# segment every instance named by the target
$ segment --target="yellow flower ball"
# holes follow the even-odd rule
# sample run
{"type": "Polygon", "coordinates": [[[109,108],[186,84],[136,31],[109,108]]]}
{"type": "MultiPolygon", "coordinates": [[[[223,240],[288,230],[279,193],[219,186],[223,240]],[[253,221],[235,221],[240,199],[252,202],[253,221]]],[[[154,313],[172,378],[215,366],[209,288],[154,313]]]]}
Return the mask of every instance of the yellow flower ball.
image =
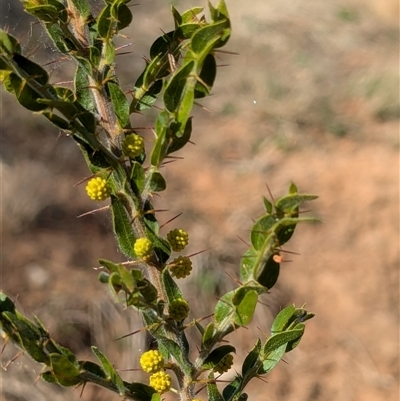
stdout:
{"type": "Polygon", "coordinates": [[[233,355],[231,354],[227,354],[218,364],[218,365],[214,367],[214,371],[221,374],[226,372],[232,367],[233,363],[233,355]]]}
{"type": "Polygon", "coordinates": [[[103,201],[107,199],[111,194],[111,188],[106,179],[105,179],[101,177],[97,177],[90,179],[87,184],[86,189],[87,194],[92,200],[99,201],[103,201]]]}
{"type": "Polygon", "coordinates": [[[148,373],[157,372],[163,369],[164,365],[164,361],[162,356],[160,352],[157,350],[152,350],[145,352],[141,355],[140,360],[140,364],[143,370],[148,373]]]}
{"type": "Polygon", "coordinates": [[[162,394],[170,390],[172,383],[171,376],[164,371],[159,371],[150,376],[149,382],[150,386],[154,388],[159,394],[162,394]]]}
{"type": "Polygon", "coordinates": [[[176,279],[184,278],[190,275],[190,274],[192,270],[192,263],[189,257],[185,256],[178,256],[180,257],[174,259],[168,266],[171,272],[172,276],[178,278],[176,279]]]}
{"type": "Polygon", "coordinates": [[[188,244],[188,234],[185,230],[181,229],[174,229],[167,234],[167,239],[171,246],[171,249],[176,252],[181,252],[188,244]]]}
{"type": "Polygon", "coordinates": [[[130,134],[125,137],[122,142],[122,149],[125,155],[132,159],[137,157],[144,152],[144,141],[142,137],[136,134],[130,134]]]}
{"type": "Polygon", "coordinates": [[[135,253],[138,257],[144,259],[142,260],[146,260],[151,255],[152,251],[152,243],[148,238],[144,237],[136,240],[133,247],[135,253]]]}
{"type": "Polygon", "coordinates": [[[168,309],[170,318],[178,322],[180,322],[187,318],[188,314],[189,314],[190,308],[188,302],[181,298],[177,299],[176,299],[171,302],[168,309]]]}

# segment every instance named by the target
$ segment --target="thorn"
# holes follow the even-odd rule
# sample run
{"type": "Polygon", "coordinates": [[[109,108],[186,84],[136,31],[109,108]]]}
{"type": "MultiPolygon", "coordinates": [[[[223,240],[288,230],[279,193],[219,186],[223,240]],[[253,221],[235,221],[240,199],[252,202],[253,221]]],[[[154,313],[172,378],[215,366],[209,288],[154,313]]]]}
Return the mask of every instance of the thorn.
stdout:
{"type": "Polygon", "coordinates": [[[250,247],[250,244],[248,243],[238,235],[237,234],[237,238],[241,241],[248,247],[250,247]]]}
{"type": "Polygon", "coordinates": [[[85,389],[87,382],[84,382],[82,386],[82,389],[80,393],[80,398],[82,398],[84,389],[85,389]]]}
{"type": "Polygon", "coordinates": [[[23,353],[25,352],[21,351],[19,352],[10,360],[5,364],[7,365],[2,366],[4,370],[8,370],[6,369],[17,359],[22,355],[23,355],[23,353]]]}
{"type": "Polygon", "coordinates": [[[133,54],[133,51],[129,52],[126,52],[116,53],[115,56],[121,56],[126,55],[133,54]]]}
{"type": "Polygon", "coordinates": [[[210,113],[212,113],[212,111],[199,103],[195,101],[194,104],[195,105],[206,111],[210,113]]]}
{"type": "Polygon", "coordinates": [[[86,212],[77,216],[76,218],[79,218],[84,217],[88,215],[94,214],[98,212],[106,210],[110,208],[110,205],[106,205],[106,206],[93,210],[92,210],[88,212],[86,212]]]}
{"type": "Polygon", "coordinates": [[[240,55],[240,53],[224,50],[218,49],[217,49],[213,51],[216,53],[220,53],[234,55],[240,55]]]}
{"type": "Polygon", "coordinates": [[[258,325],[257,328],[266,338],[268,335],[268,333],[264,332],[258,325]]]}
{"type": "Polygon", "coordinates": [[[238,280],[229,273],[225,271],[223,272],[236,283],[240,285],[241,286],[244,284],[238,280]]]}
{"type": "Polygon", "coordinates": [[[294,251],[285,250],[281,248],[280,247],[280,252],[291,254],[297,255],[301,255],[301,253],[294,251]]]}
{"type": "Polygon", "coordinates": [[[170,210],[167,209],[151,209],[153,210],[149,210],[144,213],[144,215],[149,214],[153,214],[162,212],[166,212],[170,210]]]}
{"type": "Polygon", "coordinates": [[[260,303],[260,304],[269,308],[270,308],[270,305],[259,300],[258,299],[258,303],[260,303]]]}
{"type": "Polygon", "coordinates": [[[267,384],[269,384],[268,381],[267,381],[260,376],[257,375],[256,378],[262,381],[267,384]]]}
{"type": "Polygon", "coordinates": [[[169,164],[174,163],[178,161],[176,158],[175,160],[171,160],[163,162],[162,163],[160,167],[163,167],[169,164]]]}
{"type": "Polygon", "coordinates": [[[136,368],[133,368],[129,369],[116,369],[116,371],[121,372],[135,371],[139,371],[142,369],[136,368]]]}
{"type": "Polygon", "coordinates": [[[9,337],[4,333],[2,333],[2,335],[4,339],[4,344],[1,350],[0,354],[2,355],[9,341],[9,337]]]}
{"type": "Polygon", "coordinates": [[[187,256],[190,258],[197,255],[205,252],[210,250],[212,248],[209,248],[202,250],[191,254],[187,256]]]}
{"type": "Polygon", "coordinates": [[[163,228],[165,226],[182,215],[184,213],[182,212],[180,213],[163,224],[159,227],[159,229],[163,228]]]}
{"type": "Polygon", "coordinates": [[[115,48],[115,51],[117,51],[124,48],[131,46],[133,44],[132,42],[124,45],[122,45],[120,46],[115,48]]]}
{"type": "Polygon", "coordinates": [[[46,63],[41,66],[43,67],[54,64],[58,62],[64,61],[65,60],[69,60],[69,58],[67,57],[63,57],[56,59],[46,63]]]}
{"type": "Polygon", "coordinates": [[[134,335],[144,331],[145,329],[146,331],[146,328],[142,328],[137,330],[136,330],[130,333],[124,335],[115,339],[114,340],[114,341],[118,341],[128,337],[132,335],[134,335]]]}
{"type": "Polygon", "coordinates": [[[58,85],[67,84],[71,84],[73,83],[72,79],[71,81],[61,81],[53,83],[53,85],[58,85]]]}
{"type": "Polygon", "coordinates": [[[265,184],[271,199],[274,204],[275,204],[275,200],[270,189],[270,188],[267,183],[265,184]]]}

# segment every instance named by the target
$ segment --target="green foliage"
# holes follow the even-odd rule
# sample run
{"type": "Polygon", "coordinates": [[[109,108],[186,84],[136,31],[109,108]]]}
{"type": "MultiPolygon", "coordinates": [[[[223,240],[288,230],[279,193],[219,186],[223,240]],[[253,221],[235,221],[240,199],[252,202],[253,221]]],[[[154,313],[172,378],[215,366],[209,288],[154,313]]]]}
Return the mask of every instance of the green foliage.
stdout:
{"type": "MultiPolygon", "coordinates": [[[[227,43],[231,32],[228,10],[223,0],[216,6],[209,4],[210,20],[206,18],[200,6],[181,13],[172,6],[172,12],[175,28],[156,39],[151,48],[143,70],[135,82],[133,92],[127,97],[116,76],[114,37],[131,23],[133,18],[129,0],[106,0],[98,14],[94,16],[88,0],[22,0],[25,10],[39,20],[58,50],[77,64],[72,88],[51,84],[46,70],[22,54],[18,39],[0,29],[0,79],[5,90],[11,93],[23,107],[41,115],[75,140],[95,180],[88,181],[92,200],[109,199],[113,228],[118,246],[127,259],[126,263],[116,263],[103,259],[98,261],[104,269],[99,277],[118,301],[141,312],[146,329],[156,340],[167,369],[176,373],[180,401],[193,400],[202,380],[206,380],[208,399],[212,401],[243,401],[247,399],[244,389],[252,378],[266,374],[280,361],[283,355],[296,347],[304,333],[305,323],[314,314],[293,305],[282,310],[274,320],[269,337],[256,343],[243,362],[242,371],[220,393],[214,375],[225,361],[229,368],[235,348],[231,345],[220,344],[228,334],[252,321],[260,295],[265,294],[276,284],[280,271],[282,245],[290,240],[299,223],[319,221],[313,217],[300,216],[300,205],[315,199],[314,195],[300,193],[292,183],[287,194],[275,201],[263,198],[265,212],[254,223],[250,233],[250,245],[240,262],[240,285],[220,298],[214,308],[213,321],[203,326],[198,319],[193,322],[201,334],[201,343],[195,346],[187,341],[184,322],[190,309],[182,291],[171,274],[171,250],[180,251],[187,244],[188,236],[183,230],[176,230],[183,238],[164,238],[160,235],[156,212],[151,204],[152,194],[166,190],[167,183],[160,170],[170,155],[181,149],[189,142],[192,132],[192,109],[196,100],[210,95],[217,73],[215,51],[227,43]],[[154,123],[155,138],[147,158],[142,139],[130,123],[137,113],[152,107],[159,97],[163,104],[154,123]],[[147,244],[146,250],[133,246],[138,239],[147,244]],[[198,356],[192,360],[194,351],[198,356]]],[[[45,381],[65,386],[96,384],[117,393],[124,399],[143,401],[160,401],[160,396],[155,389],[145,384],[124,382],[112,363],[96,346],[92,349],[100,364],[81,360],[54,340],[36,316],[33,322],[19,313],[11,299],[0,292],[0,327],[5,337],[43,366],[41,376],[45,381]]],[[[186,256],[188,265],[187,274],[191,271],[190,259],[186,256]]]]}

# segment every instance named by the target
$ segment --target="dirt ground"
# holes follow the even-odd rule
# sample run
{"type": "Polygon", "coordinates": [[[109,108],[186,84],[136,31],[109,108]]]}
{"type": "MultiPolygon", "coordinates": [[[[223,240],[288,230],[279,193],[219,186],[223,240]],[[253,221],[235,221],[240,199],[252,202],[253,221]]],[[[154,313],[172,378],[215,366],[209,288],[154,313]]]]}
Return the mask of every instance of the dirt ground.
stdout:
{"type": "MultiPolygon", "coordinates": [[[[226,273],[236,276],[241,255],[247,249],[237,236],[247,240],[252,221],[262,212],[261,195],[268,195],[267,184],[276,198],[283,194],[292,180],[303,192],[318,194],[320,198],[306,207],[324,221],[319,225],[300,225],[286,249],[300,253],[283,266],[277,287],[260,303],[254,323],[229,338],[237,348],[236,369],[256,339],[267,332],[274,315],[285,305],[305,303],[317,316],[309,322],[301,344],[264,381],[253,381],[248,389],[249,401],[397,401],[399,397],[399,38],[398,2],[392,0],[268,2],[261,0],[241,3],[227,0],[233,23],[233,37],[226,49],[239,55],[219,54],[221,66],[212,97],[201,104],[212,112],[199,108],[194,111],[194,146],[189,146],[179,153],[184,159],[165,168],[168,189],[156,202],[158,207],[169,211],[160,217],[161,224],[182,211],[182,216],[174,223],[190,232],[191,241],[188,253],[210,249],[195,258],[194,275],[183,284],[197,316],[207,315],[219,295],[235,286],[226,273]]],[[[19,307],[28,315],[37,314],[46,324],[55,338],[84,358],[91,358],[90,344],[96,344],[122,369],[138,368],[137,355],[146,345],[142,334],[118,342],[113,339],[142,327],[139,316],[115,305],[93,269],[99,257],[123,261],[116,249],[107,213],[75,219],[93,207],[80,186],[73,186],[88,174],[76,146],[39,118],[21,110],[10,96],[1,91],[1,176],[1,290],[18,299],[19,307]]],[[[141,57],[160,31],[171,28],[171,19],[164,1],[151,0],[134,8],[135,25],[128,33],[133,51],[118,67],[128,91],[143,64],[141,57]]],[[[41,368],[21,356],[0,374],[3,401],[80,400],[80,389],[66,390],[40,382],[33,384],[41,368]]],[[[44,39],[35,25],[28,34],[21,28],[30,22],[20,16],[12,1],[2,2],[1,23],[16,29],[28,51],[34,49],[37,38],[44,39]]],[[[119,400],[89,385],[82,395],[83,400],[119,400]]],[[[52,75],[54,83],[71,70],[66,62],[55,62],[52,75]]],[[[2,354],[3,366],[17,352],[10,344],[2,354]]],[[[174,1],[180,11],[202,1],[174,1]]],[[[141,380],[139,372],[123,372],[124,380],[141,380]]],[[[137,125],[151,124],[152,114],[137,117],[137,125]]],[[[56,60],[57,55],[47,48],[47,57],[56,60]]]]}

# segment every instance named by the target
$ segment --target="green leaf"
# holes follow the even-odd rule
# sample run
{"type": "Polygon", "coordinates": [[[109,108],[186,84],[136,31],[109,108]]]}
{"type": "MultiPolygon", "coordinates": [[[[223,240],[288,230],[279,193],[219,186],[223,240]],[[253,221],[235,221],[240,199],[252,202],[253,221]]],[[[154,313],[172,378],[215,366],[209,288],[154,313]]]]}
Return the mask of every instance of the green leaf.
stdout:
{"type": "Polygon", "coordinates": [[[194,53],[198,55],[211,52],[213,48],[217,47],[217,43],[222,36],[226,35],[227,30],[229,27],[229,21],[223,20],[205,26],[198,30],[193,36],[191,42],[191,48],[194,53]]]}
{"type": "Polygon", "coordinates": [[[147,237],[151,240],[153,244],[153,248],[158,258],[161,263],[166,263],[170,257],[171,251],[170,246],[167,240],[162,238],[158,235],[159,227],[157,220],[152,212],[153,208],[150,202],[146,202],[144,209],[144,220],[146,231],[147,237]]]}
{"type": "Polygon", "coordinates": [[[207,389],[208,401],[225,401],[219,391],[215,381],[213,372],[210,372],[209,376],[207,377],[211,380],[207,383],[207,389]]]}
{"type": "Polygon", "coordinates": [[[101,379],[105,380],[108,378],[107,377],[103,369],[98,365],[97,364],[90,361],[79,361],[80,370],[85,372],[85,371],[101,379]]]}
{"type": "Polygon", "coordinates": [[[132,397],[132,399],[136,399],[142,401],[161,401],[161,398],[154,388],[147,385],[141,383],[133,382],[134,383],[126,384],[126,388],[128,392],[127,395],[128,396],[132,397]]]}
{"type": "Polygon", "coordinates": [[[242,376],[246,376],[250,370],[254,369],[254,368],[259,361],[259,357],[261,349],[261,343],[260,339],[257,339],[257,341],[253,348],[246,357],[243,363],[242,368],[242,376]]]}
{"type": "Polygon", "coordinates": [[[267,198],[263,196],[263,201],[265,209],[268,214],[272,214],[273,210],[273,205],[267,198]]]}
{"type": "Polygon", "coordinates": [[[22,345],[24,350],[36,361],[42,363],[46,363],[46,365],[49,361],[48,355],[44,351],[43,345],[41,343],[41,338],[40,333],[36,326],[27,319],[20,315],[18,316],[14,313],[6,311],[2,313],[2,317],[8,320],[11,324],[17,333],[21,341],[18,345],[22,345]]]}
{"type": "MultiPolygon", "coordinates": [[[[66,18],[62,14],[59,14],[60,11],[52,5],[46,4],[32,7],[25,6],[25,11],[40,20],[46,23],[53,24],[57,23],[59,19],[65,22],[66,18]]],[[[61,6],[63,4],[59,3],[61,6]]],[[[64,12],[65,14],[65,7],[64,12]]]]}
{"type": "Polygon", "coordinates": [[[301,327],[290,330],[284,331],[273,335],[268,339],[263,347],[263,352],[266,356],[273,351],[290,342],[298,340],[303,335],[304,331],[304,327],[299,326],[301,327]]]}
{"type": "Polygon", "coordinates": [[[208,324],[202,335],[202,340],[201,342],[204,349],[208,350],[212,343],[213,342],[215,327],[214,322],[213,324],[212,322],[208,324]]]}
{"type": "Polygon", "coordinates": [[[162,272],[162,273],[161,277],[164,290],[167,297],[167,299],[168,303],[172,303],[173,301],[177,299],[184,298],[182,293],[179,287],[171,276],[168,270],[168,269],[165,268],[162,272]]]}
{"type": "Polygon", "coordinates": [[[102,365],[104,371],[108,377],[111,382],[115,385],[120,395],[123,396],[125,395],[125,386],[123,381],[111,363],[108,359],[97,347],[93,346],[91,348],[94,353],[99,360],[102,365]]]}
{"type": "Polygon", "coordinates": [[[217,68],[215,58],[212,54],[208,54],[205,59],[201,72],[196,84],[195,89],[195,99],[201,98],[205,98],[204,97],[209,95],[214,82],[216,76],[217,68]]]}
{"type": "Polygon", "coordinates": [[[42,114],[44,116],[53,124],[58,128],[63,131],[66,131],[71,132],[72,128],[69,122],[68,121],[49,111],[43,111],[42,114]]]}
{"type": "Polygon", "coordinates": [[[0,314],[7,311],[8,312],[15,313],[15,305],[14,303],[7,295],[0,291],[0,314]]]}
{"type": "Polygon", "coordinates": [[[119,199],[111,194],[111,206],[113,226],[114,232],[116,236],[118,244],[120,248],[125,255],[130,258],[137,258],[133,250],[133,245],[136,239],[131,225],[131,218],[127,217],[127,213],[123,205],[119,199]]]}
{"type": "Polygon", "coordinates": [[[130,114],[129,107],[129,103],[125,95],[121,89],[119,84],[110,81],[106,84],[109,91],[114,110],[116,114],[118,120],[122,128],[124,128],[128,126],[130,122],[129,116],[130,114]]]}
{"type": "Polygon", "coordinates": [[[92,173],[96,173],[100,171],[110,167],[110,165],[103,153],[92,148],[89,144],[85,143],[82,139],[74,136],[74,138],[81,150],[86,162],[90,169],[92,173]]]}
{"type": "Polygon", "coordinates": [[[300,204],[317,199],[319,197],[318,196],[310,194],[289,193],[291,194],[289,194],[284,196],[278,199],[275,204],[276,209],[288,212],[295,210],[300,204]]]}
{"type": "Polygon", "coordinates": [[[50,356],[50,360],[51,370],[54,377],[59,384],[66,387],[72,386],[76,385],[81,382],[80,375],[79,364],[76,362],[74,363],[69,360],[67,356],[58,354],[53,352],[50,356]]]}
{"type": "MultiPolygon", "coordinates": [[[[298,338],[292,341],[288,342],[285,351],[287,353],[293,350],[293,349],[297,347],[300,342],[302,336],[299,336],[298,338]]],[[[300,323],[294,328],[297,330],[303,330],[303,333],[305,329],[305,325],[304,323],[300,323]]]]}
{"type": "Polygon", "coordinates": [[[182,22],[182,18],[180,14],[177,10],[172,4],[171,7],[171,12],[172,12],[175,24],[175,28],[177,28],[182,22]]]}
{"type": "Polygon", "coordinates": [[[258,295],[257,291],[247,287],[242,287],[237,289],[232,299],[233,304],[236,306],[235,320],[235,324],[239,326],[244,326],[250,323],[253,317],[258,300],[258,295]]]}
{"type": "Polygon", "coordinates": [[[49,383],[53,383],[53,384],[57,383],[57,381],[55,377],[51,371],[46,371],[42,373],[41,372],[40,376],[43,380],[49,383]]]}
{"type": "Polygon", "coordinates": [[[142,166],[139,162],[135,161],[131,161],[131,175],[130,173],[131,184],[134,189],[136,195],[139,196],[139,194],[141,194],[144,189],[145,181],[145,174],[144,170],[142,166]]]}
{"type": "Polygon", "coordinates": [[[188,349],[183,348],[183,343],[181,347],[175,342],[165,337],[161,336],[156,336],[157,341],[161,344],[176,361],[184,373],[189,377],[193,374],[193,367],[188,359],[186,355],[187,355],[188,349]]]}
{"type": "Polygon", "coordinates": [[[233,315],[235,311],[235,307],[232,303],[232,299],[234,295],[235,291],[236,290],[233,290],[223,295],[219,301],[217,303],[215,307],[214,314],[214,318],[217,325],[221,323],[226,319],[231,320],[233,319],[233,315]]]}
{"type": "Polygon", "coordinates": [[[177,28],[174,34],[174,38],[178,40],[187,40],[191,38],[194,34],[196,32],[202,27],[199,23],[186,23],[188,24],[183,24],[177,28]]]}
{"type": "Polygon", "coordinates": [[[241,259],[240,266],[240,277],[243,282],[246,283],[251,279],[253,278],[253,275],[255,266],[257,259],[258,254],[256,252],[253,248],[250,248],[243,256],[241,259]]]}
{"type": "Polygon", "coordinates": [[[176,31],[171,31],[156,39],[156,41],[151,45],[150,50],[150,57],[152,60],[158,56],[167,54],[169,52],[173,51],[175,47],[179,45],[174,43],[174,37],[173,39],[174,33],[176,31]]]}
{"type": "Polygon", "coordinates": [[[172,113],[178,112],[178,109],[181,113],[183,111],[179,109],[183,106],[186,110],[189,106],[191,110],[193,104],[194,96],[194,91],[195,79],[193,82],[193,78],[189,79],[190,74],[194,74],[194,70],[195,62],[191,61],[179,68],[175,73],[169,82],[165,89],[163,98],[166,109],[172,113]],[[188,103],[188,98],[190,103],[190,98],[192,98],[192,101],[190,105],[188,103]]]}
{"type": "Polygon", "coordinates": [[[129,8],[124,4],[117,4],[119,5],[115,5],[112,9],[112,13],[116,19],[117,21],[117,29],[118,31],[123,29],[129,26],[132,22],[133,18],[132,14],[129,8]]]}
{"type": "Polygon", "coordinates": [[[269,289],[271,289],[276,283],[278,279],[280,271],[280,264],[275,261],[274,258],[275,254],[271,254],[259,269],[255,278],[259,284],[269,289]]]}
{"type": "Polygon", "coordinates": [[[192,118],[189,118],[184,129],[183,133],[179,133],[171,137],[169,145],[167,149],[167,155],[168,155],[179,150],[185,146],[189,141],[191,136],[192,130],[192,118]]]}
{"type": "Polygon", "coordinates": [[[223,393],[224,400],[227,401],[238,400],[238,396],[239,397],[243,387],[244,387],[243,379],[239,376],[236,376],[234,380],[224,388],[223,393]]]}
{"type": "Polygon", "coordinates": [[[162,162],[167,154],[169,143],[167,139],[167,133],[169,129],[170,119],[168,112],[164,110],[164,111],[160,112],[157,118],[155,126],[155,132],[157,136],[155,143],[153,147],[150,159],[152,165],[158,167],[162,162]]]}
{"type": "Polygon", "coordinates": [[[285,343],[284,345],[271,352],[266,356],[257,372],[259,375],[265,374],[271,371],[277,364],[281,359],[285,353],[286,345],[285,343]]]}
{"type": "Polygon", "coordinates": [[[94,110],[94,102],[92,94],[89,88],[89,82],[87,70],[85,67],[79,64],[76,70],[74,79],[74,83],[75,91],[77,98],[78,102],[87,110],[94,110]]]}
{"type": "Polygon", "coordinates": [[[205,370],[213,369],[214,367],[218,365],[225,356],[233,352],[235,354],[236,350],[233,346],[229,345],[223,345],[213,350],[208,356],[205,360],[202,366],[202,369],[205,370]]]}
{"type": "Polygon", "coordinates": [[[110,33],[112,28],[114,24],[111,17],[111,7],[110,5],[106,5],[102,10],[97,18],[97,26],[98,34],[103,38],[107,39],[110,37],[110,33]]]}
{"type": "Polygon", "coordinates": [[[88,1],[86,0],[72,0],[72,1],[79,12],[80,16],[84,17],[82,18],[87,18],[91,13],[90,5],[88,1]]]}
{"type": "Polygon", "coordinates": [[[19,41],[12,35],[8,33],[2,29],[0,29],[0,51],[1,49],[0,56],[1,54],[2,56],[3,52],[9,56],[11,56],[15,53],[21,54],[21,46],[19,41]]]}
{"type": "Polygon", "coordinates": [[[204,7],[194,7],[190,9],[181,14],[182,24],[186,24],[192,22],[197,22],[198,25],[199,18],[198,20],[198,15],[202,13],[204,11],[204,7]]]}
{"type": "Polygon", "coordinates": [[[271,329],[271,333],[275,334],[285,330],[289,323],[296,310],[295,305],[290,305],[279,312],[277,316],[275,318],[272,325],[271,329]]]}
{"type": "Polygon", "coordinates": [[[151,192],[160,192],[165,190],[166,188],[166,182],[164,178],[161,174],[161,173],[157,171],[153,171],[148,178],[151,192]]]}
{"type": "Polygon", "coordinates": [[[251,232],[251,242],[255,250],[258,251],[264,247],[267,237],[271,234],[270,230],[279,219],[272,215],[264,215],[257,220],[253,226],[251,232]]]}
{"type": "Polygon", "coordinates": [[[10,82],[16,97],[19,103],[24,107],[31,111],[35,111],[36,112],[44,110],[48,107],[47,105],[38,103],[37,100],[41,96],[28,85],[27,81],[22,80],[20,77],[13,73],[11,73],[9,77],[10,82]]]}
{"type": "Polygon", "coordinates": [[[111,293],[117,300],[118,298],[118,294],[123,288],[123,283],[119,273],[115,272],[110,274],[108,281],[108,286],[111,293]]]}

